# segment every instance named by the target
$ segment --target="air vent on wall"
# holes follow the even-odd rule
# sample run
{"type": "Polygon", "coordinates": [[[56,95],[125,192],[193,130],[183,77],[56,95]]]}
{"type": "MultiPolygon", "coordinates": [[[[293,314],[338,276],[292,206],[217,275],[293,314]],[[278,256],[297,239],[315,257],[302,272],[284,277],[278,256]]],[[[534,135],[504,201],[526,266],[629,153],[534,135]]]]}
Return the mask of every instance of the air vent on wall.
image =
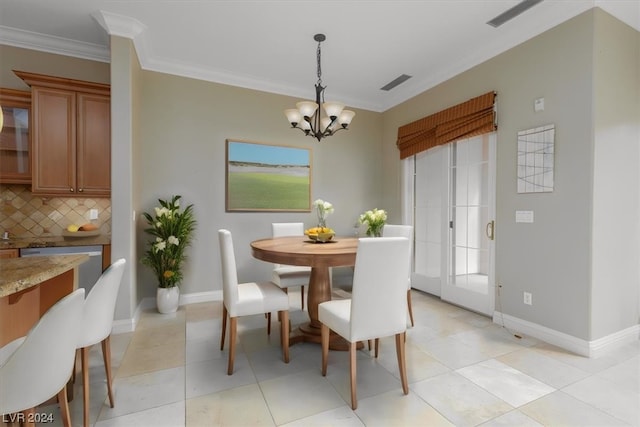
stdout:
{"type": "Polygon", "coordinates": [[[407,74],[403,74],[398,77],[387,84],[381,88],[381,90],[388,91],[394,88],[412,77],[413,76],[405,75],[407,74]]]}
{"type": "Polygon", "coordinates": [[[523,0],[523,1],[487,22],[487,24],[494,27],[498,27],[534,6],[543,1],[544,0],[523,0]]]}

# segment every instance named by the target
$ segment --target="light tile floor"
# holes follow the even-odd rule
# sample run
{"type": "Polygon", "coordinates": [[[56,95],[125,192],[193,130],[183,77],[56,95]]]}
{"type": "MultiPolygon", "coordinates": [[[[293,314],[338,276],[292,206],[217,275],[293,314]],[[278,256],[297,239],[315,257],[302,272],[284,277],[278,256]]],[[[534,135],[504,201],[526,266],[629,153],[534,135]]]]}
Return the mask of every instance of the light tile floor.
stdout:
{"type": "MultiPolygon", "coordinates": [[[[640,426],[640,342],[635,342],[596,359],[581,357],[529,337],[518,338],[488,318],[446,303],[424,293],[414,291],[412,296],[416,326],[408,330],[406,349],[410,394],[403,396],[399,379],[393,338],[382,340],[378,360],[365,349],[358,353],[358,410],[350,410],[348,352],[330,352],[327,377],[320,375],[321,354],[319,344],[297,344],[291,347],[291,362],[284,365],[278,345],[278,324],[275,320],[271,337],[267,337],[265,316],[254,316],[239,320],[239,338],[234,375],[226,376],[228,342],[224,351],[220,351],[221,302],[184,305],[175,315],[161,315],[151,310],[143,313],[135,333],[112,336],[115,408],[108,407],[99,345],[91,350],[91,424],[97,427],[138,426],[474,426],[640,426]]],[[[307,314],[299,309],[300,293],[290,292],[291,316],[294,325],[307,320],[307,314]]],[[[73,425],[82,425],[81,384],[75,384],[75,398],[71,404],[73,425]]],[[[40,408],[40,412],[53,411],[58,425],[59,417],[55,406],[40,408]]]]}

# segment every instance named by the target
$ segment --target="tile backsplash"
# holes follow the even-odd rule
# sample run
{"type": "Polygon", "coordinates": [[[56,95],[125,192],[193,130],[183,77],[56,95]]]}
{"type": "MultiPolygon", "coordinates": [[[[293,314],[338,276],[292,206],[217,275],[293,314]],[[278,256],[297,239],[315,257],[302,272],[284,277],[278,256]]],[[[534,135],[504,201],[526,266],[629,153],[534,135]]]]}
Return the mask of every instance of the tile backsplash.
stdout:
{"type": "Polygon", "coordinates": [[[30,186],[2,184],[0,188],[0,234],[8,232],[10,237],[23,238],[32,238],[60,236],[69,224],[82,225],[91,222],[98,226],[102,235],[111,234],[111,200],[107,198],[81,198],[43,197],[31,194],[30,186]],[[89,220],[90,209],[97,209],[99,215],[96,220],[89,220]]]}

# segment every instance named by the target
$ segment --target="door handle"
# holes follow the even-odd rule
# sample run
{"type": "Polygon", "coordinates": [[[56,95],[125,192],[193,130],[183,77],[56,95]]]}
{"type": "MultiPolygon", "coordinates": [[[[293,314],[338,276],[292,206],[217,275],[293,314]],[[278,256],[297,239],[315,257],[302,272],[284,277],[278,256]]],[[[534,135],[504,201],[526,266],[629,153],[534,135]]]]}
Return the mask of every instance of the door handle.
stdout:
{"type": "Polygon", "coordinates": [[[487,236],[490,240],[494,240],[494,231],[495,221],[493,220],[488,223],[487,223],[485,231],[487,236]]]}

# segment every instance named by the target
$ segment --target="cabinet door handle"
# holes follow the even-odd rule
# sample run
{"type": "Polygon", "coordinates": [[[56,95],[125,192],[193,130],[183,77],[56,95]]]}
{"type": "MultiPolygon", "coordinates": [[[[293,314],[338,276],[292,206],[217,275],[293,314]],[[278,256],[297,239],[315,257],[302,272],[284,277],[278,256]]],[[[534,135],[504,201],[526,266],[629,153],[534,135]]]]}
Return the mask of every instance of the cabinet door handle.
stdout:
{"type": "Polygon", "coordinates": [[[83,189],[81,188],[77,191],[82,192],[83,192],[83,189]]]}
{"type": "Polygon", "coordinates": [[[69,190],[70,192],[74,192],[74,188],[70,188],[69,190]]]}

